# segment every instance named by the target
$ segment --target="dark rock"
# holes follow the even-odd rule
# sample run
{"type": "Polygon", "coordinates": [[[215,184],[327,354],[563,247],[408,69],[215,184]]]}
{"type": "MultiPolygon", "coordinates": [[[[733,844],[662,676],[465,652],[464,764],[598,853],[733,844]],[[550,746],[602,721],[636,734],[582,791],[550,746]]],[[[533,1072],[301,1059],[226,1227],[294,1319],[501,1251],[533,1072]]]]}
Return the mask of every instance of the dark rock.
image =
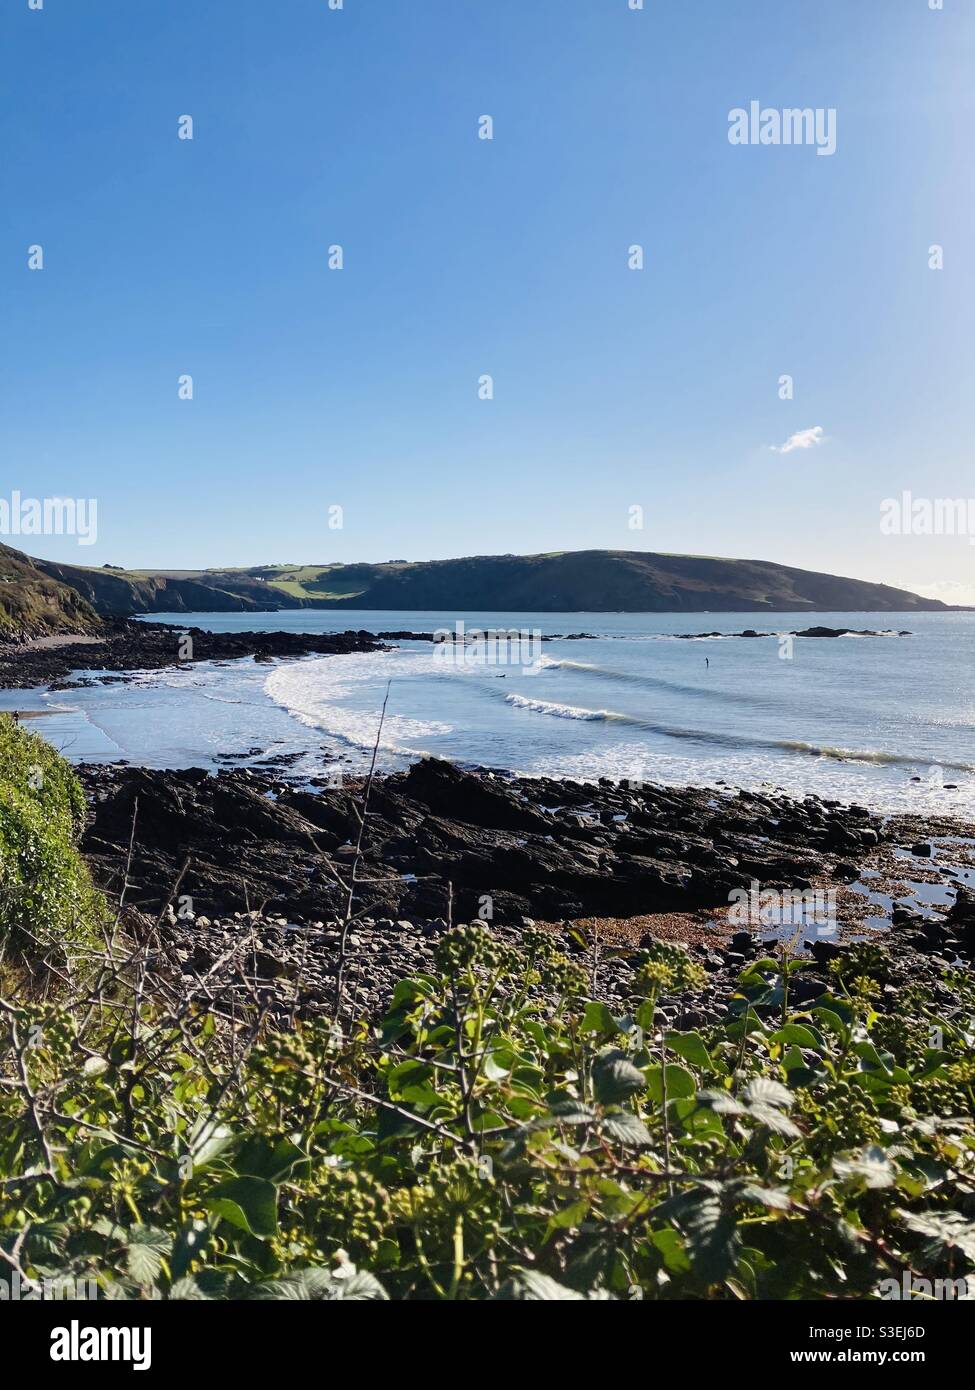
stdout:
{"type": "Polygon", "coordinates": [[[955,900],[945,919],[945,923],[950,933],[968,949],[975,945],[975,894],[968,888],[962,886],[958,888],[955,900]]]}
{"type": "Polygon", "coordinates": [[[795,1004],[810,1003],[828,991],[826,983],[811,977],[801,975],[792,979],[789,988],[789,997],[791,1002],[795,1004]]]}
{"type": "Polygon", "coordinates": [[[90,671],[113,671],[127,674],[109,679],[129,680],[133,672],[166,668],[188,669],[193,662],[233,660],[249,657],[262,662],[311,654],[343,654],[351,652],[388,650],[371,632],[359,631],[317,635],[285,632],[211,632],[193,627],[119,619],[106,622],[97,642],[80,647],[14,648],[0,644],[0,689],[40,686],[62,689],[97,683],[89,679],[72,682],[69,678],[79,665],[90,671]],[[184,643],[185,636],[191,639],[189,646],[184,643]]]}
{"type": "MultiPolygon", "coordinates": [[[[375,779],[358,873],[357,909],[378,918],[428,921],[445,915],[452,892],[454,920],[475,920],[489,897],[495,923],[520,923],[524,917],[552,921],[727,907],[730,892],[757,882],[801,890],[822,872],[833,872],[827,846],[809,850],[822,805],[748,793],[715,798],[710,790],[646,787],[636,791],[462,769],[427,758],[405,772],[375,779]]],[[[342,787],[323,786],[318,794],[287,783],[287,771],[224,768],[216,777],[199,770],[80,767],[93,809],[83,846],[106,887],[120,886],[137,804],[128,900],[150,913],[159,912],[187,860],[181,891],[192,896],[197,914],[248,911],[256,902],[272,914],[327,920],[341,915],[358,833],[364,783],[350,777],[342,787]]],[[[880,835],[880,820],[837,807],[831,810],[829,833],[860,847],[864,831],[880,835]]],[[[743,957],[757,949],[750,933],[742,932],[732,946],[743,957]]]]}
{"type": "Polygon", "coordinates": [[[844,952],[840,944],[818,938],[810,947],[813,957],[820,966],[826,966],[833,960],[842,956],[844,952]]]}

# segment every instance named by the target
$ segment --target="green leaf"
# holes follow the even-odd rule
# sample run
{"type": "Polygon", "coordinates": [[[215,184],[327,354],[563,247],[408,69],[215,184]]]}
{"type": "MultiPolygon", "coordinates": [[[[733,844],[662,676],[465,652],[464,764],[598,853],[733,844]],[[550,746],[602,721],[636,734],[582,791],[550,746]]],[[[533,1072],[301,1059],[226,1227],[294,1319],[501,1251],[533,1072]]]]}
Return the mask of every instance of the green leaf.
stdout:
{"type": "Polygon", "coordinates": [[[592,1077],[596,1098],[602,1104],[615,1104],[631,1095],[644,1091],[647,1083],[644,1074],[621,1052],[614,1050],[597,1056],[593,1064],[592,1077]]]}
{"type": "Polygon", "coordinates": [[[697,1100],[719,1114],[738,1115],[745,1113],[745,1109],[730,1092],[717,1090],[703,1090],[697,1093],[697,1100]]]}
{"type": "Polygon", "coordinates": [[[867,1188],[883,1188],[893,1184],[896,1176],[895,1171],[884,1150],[876,1146],[869,1146],[859,1154],[850,1159],[834,1158],[832,1166],[835,1173],[842,1178],[854,1178],[862,1180],[867,1188]]]}
{"type": "Polygon", "coordinates": [[[170,1239],[166,1232],[147,1227],[132,1227],[127,1230],[126,1264],[129,1275],[136,1284],[147,1288],[153,1286],[162,1268],[163,1257],[170,1251],[170,1239]]]}
{"type": "Polygon", "coordinates": [[[198,1301],[204,1301],[209,1297],[199,1286],[191,1276],[185,1276],[174,1282],[169,1292],[169,1300],[198,1301]]]}
{"type": "Polygon", "coordinates": [[[865,1070],[877,1071],[886,1076],[891,1075],[886,1063],[881,1057],[874,1045],[865,1039],[855,1044],[853,1050],[865,1065],[865,1070]]]}
{"type": "Polygon", "coordinates": [[[796,1138],[801,1137],[801,1132],[797,1125],[777,1107],[760,1103],[754,1103],[748,1107],[747,1113],[754,1119],[773,1132],[787,1138],[796,1138]]]}
{"type": "Polygon", "coordinates": [[[334,1271],[322,1268],[312,1267],[296,1271],[286,1277],[256,1285],[251,1294],[252,1299],[263,1301],[295,1300],[300,1301],[389,1301],[385,1289],[371,1273],[359,1270],[347,1263],[334,1271]]]}
{"type": "Polygon", "coordinates": [[[790,1023],[772,1033],[769,1038],[770,1042],[782,1045],[793,1045],[811,1050],[822,1051],[825,1045],[821,1036],[808,1026],[796,1023],[790,1023]]]}
{"type": "Polygon", "coordinates": [[[691,1269],[691,1263],[685,1250],[684,1243],[679,1233],[673,1227],[669,1226],[651,1233],[651,1241],[663,1258],[666,1267],[672,1274],[685,1274],[691,1269]]]}
{"type": "Polygon", "coordinates": [[[687,1233],[687,1249],[696,1271],[711,1284],[723,1281],[734,1270],[741,1241],[733,1214],[725,1211],[718,1196],[705,1192],[691,1208],[686,1219],[687,1233]]]}
{"type": "Polygon", "coordinates": [[[702,1137],[709,1134],[719,1138],[724,1132],[719,1116],[709,1105],[701,1103],[699,1095],[691,1098],[675,1100],[669,1103],[669,1110],[673,1118],[686,1133],[702,1137]]]}
{"type": "Polygon", "coordinates": [[[234,1131],[226,1125],[213,1125],[201,1121],[189,1134],[189,1152],[193,1170],[198,1171],[209,1166],[232,1145],[236,1137],[234,1131]]]}
{"type": "Polygon", "coordinates": [[[71,1230],[67,1224],[51,1221],[38,1221],[30,1227],[28,1248],[33,1260],[43,1263],[47,1263],[63,1256],[71,1230]]]}
{"type": "Polygon", "coordinates": [[[697,1090],[697,1083],[692,1073],[682,1066],[675,1064],[667,1064],[666,1069],[657,1064],[647,1069],[647,1081],[649,1098],[656,1104],[662,1104],[664,1096],[664,1082],[666,1082],[666,1094],[668,1102],[677,1099],[687,1099],[693,1097],[697,1090]]]}
{"type": "Polygon", "coordinates": [[[637,1025],[642,1028],[645,1034],[652,1034],[655,1026],[655,1009],[650,1000],[643,1000],[637,1008],[635,1018],[637,1025]]]}
{"type": "Polygon", "coordinates": [[[268,1237],[277,1233],[277,1187],[266,1179],[244,1175],[222,1183],[211,1191],[206,1200],[206,1207],[242,1230],[259,1237],[268,1237]]]}
{"type": "Polygon", "coordinates": [[[650,1134],[645,1124],[638,1116],[628,1111],[619,1111],[604,1115],[600,1126],[604,1134],[625,1146],[636,1148],[649,1146],[652,1142],[650,1134]]]}
{"type": "Polygon", "coordinates": [[[558,1230],[568,1230],[579,1226],[588,1214],[590,1208],[589,1203],[586,1199],[580,1199],[557,1211],[550,1217],[548,1225],[549,1233],[558,1230]]]}
{"type": "Polygon", "coordinates": [[[544,1128],[556,1124],[562,1124],[574,1126],[592,1123],[597,1117],[596,1111],[590,1106],[584,1103],[573,1099],[557,1102],[551,1105],[547,1116],[540,1117],[532,1123],[534,1128],[544,1128]]]}
{"type": "Polygon", "coordinates": [[[237,1154],[233,1166],[239,1174],[265,1178],[271,1181],[282,1178],[292,1170],[296,1164],[305,1160],[307,1156],[293,1141],[284,1136],[274,1141],[262,1135],[254,1135],[247,1139],[237,1154]]]}
{"type": "Polygon", "coordinates": [[[831,993],[820,995],[811,1012],[816,1016],[817,1020],[828,1026],[833,1027],[842,1033],[853,1020],[853,1012],[848,1000],[831,993]]]}
{"type": "Polygon", "coordinates": [[[497,1082],[503,1080],[509,1075],[510,1069],[500,1065],[496,1059],[497,1054],[488,1054],[484,1059],[481,1070],[485,1079],[491,1082],[497,1082]]]}
{"type": "Polygon", "coordinates": [[[709,1053],[699,1033],[694,1031],[685,1033],[666,1033],[664,1039],[665,1047],[693,1065],[705,1069],[711,1069],[712,1065],[709,1053]]]}
{"type": "MultiPolygon", "coordinates": [[[[742,1012],[740,1016],[727,1023],[725,1027],[725,1034],[732,1040],[740,1043],[743,1036],[751,1036],[752,1034],[765,1035],[767,1030],[764,1024],[753,1008],[749,1007],[748,1012],[742,1012]]],[[[730,1005],[732,1010],[740,1007],[743,1002],[739,996],[733,996],[730,1005]]]]}
{"type": "Polygon", "coordinates": [[[951,1054],[947,1052],[934,1049],[926,1049],[923,1056],[921,1068],[916,1074],[918,1079],[924,1079],[937,1075],[945,1062],[949,1061],[951,1054]]]}
{"type": "Polygon", "coordinates": [[[904,1223],[912,1232],[925,1237],[925,1250],[933,1259],[941,1256],[944,1251],[960,1251],[970,1263],[975,1263],[975,1222],[956,1212],[925,1212],[913,1213],[899,1209],[898,1214],[904,1223]]]}
{"type": "Polygon", "coordinates": [[[337,1271],[333,1276],[333,1286],[332,1301],[388,1301],[388,1295],[379,1280],[368,1271],[352,1269],[337,1271]]]}
{"type": "Polygon", "coordinates": [[[781,972],[779,962],[772,958],[764,957],[748,964],[738,976],[742,983],[763,972],[770,972],[777,975],[781,972]]]}
{"type": "Polygon", "coordinates": [[[407,1088],[427,1083],[434,1075],[434,1069],[426,1064],[415,1059],[409,1059],[390,1068],[385,1077],[390,1098],[396,1100],[403,1097],[407,1088]]]}
{"type": "Polygon", "coordinates": [[[505,1301],[585,1301],[585,1295],[566,1287],[543,1273],[533,1270],[522,1270],[505,1282],[498,1294],[499,1299],[505,1301]]]}
{"type": "Polygon", "coordinates": [[[581,1027],[583,1032],[599,1033],[608,1036],[615,1036],[620,1030],[614,1017],[606,1005],[598,1001],[588,1001],[584,1013],[581,1027]]]}
{"type": "Polygon", "coordinates": [[[776,1210],[789,1210],[792,1204],[789,1194],[785,1189],[777,1188],[766,1188],[754,1183],[746,1183],[741,1190],[742,1199],[776,1210]]]}
{"type": "Polygon", "coordinates": [[[780,1083],[769,1078],[763,1077],[757,1077],[748,1082],[743,1093],[743,1101],[750,1107],[757,1103],[766,1106],[772,1106],[786,1109],[791,1108],[794,1099],[791,1092],[780,1083]]]}

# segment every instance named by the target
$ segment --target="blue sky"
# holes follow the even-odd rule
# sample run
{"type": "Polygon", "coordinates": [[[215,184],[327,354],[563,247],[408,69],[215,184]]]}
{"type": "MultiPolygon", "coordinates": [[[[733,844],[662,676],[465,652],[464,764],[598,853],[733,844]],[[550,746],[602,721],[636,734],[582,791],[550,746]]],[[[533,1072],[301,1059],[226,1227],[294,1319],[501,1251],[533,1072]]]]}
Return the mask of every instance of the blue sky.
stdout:
{"type": "Polygon", "coordinates": [[[323,0],[43,0],[5,0],[1,12],[0,288],[4,314],[0,494],[98,498],[98,544],[32,536],[23,548],[70,561],[152,567],[453,556],[602,546],[760,557],[975,599],[975,550],[965,537],[883,536],[880,501],[904,490],[930,498],[975,496],[972,450],[975,6],[954,0],[931,12],[927,0],[650,0],[637,12],[624,0],[349,0],[336,12],[323,0]],[[728,112],[756,100],[764,107],[836,108],[837,152],[822,158],[813,147],[731,146],[728,112]],[[823,442],[780,454],[771,447],[818,425],[823,442]],[[645,270],[628,270],[627,249],[644,245],[645,270]],[[44,246],[44,271],[27,270],[30,245],[44,246]],[[929,245],[944,245],[944,270],[928,269],[929,245]],[[178,118],[193,116],[194,140],[177,140],[178,118]],[[327,269],[331,244],[344,247],[344,270],[327,269]],[[494,141],[476,138],[483,114],[494,117],[494,141]],[[494,400],[477,398],[481,374],[494,377],[494,400]],[[193,375],[194,400],[178,399],[180,375],[193,375]],[[794,400],[779,399],[780,375],[794,376],[794,400]],[[343,507],[343,529],[328,528],[329,506],[343,507]],[[630,529],[630,507],[644,508],[644,529],[630,529]]]}

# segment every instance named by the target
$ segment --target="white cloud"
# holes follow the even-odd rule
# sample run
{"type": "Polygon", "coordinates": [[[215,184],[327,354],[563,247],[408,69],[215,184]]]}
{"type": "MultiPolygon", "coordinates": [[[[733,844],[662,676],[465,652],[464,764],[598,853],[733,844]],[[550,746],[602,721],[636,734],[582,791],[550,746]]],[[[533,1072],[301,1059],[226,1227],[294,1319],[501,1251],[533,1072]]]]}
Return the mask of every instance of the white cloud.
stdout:
{"type": "Polygon", "coordinates": [[[770,446],[773,451],[782,454],[787,454],[797,449],[808,449],[823,442],[825,436],[823,427],[819,425],[794,433],[780,446],[770,446]]]}

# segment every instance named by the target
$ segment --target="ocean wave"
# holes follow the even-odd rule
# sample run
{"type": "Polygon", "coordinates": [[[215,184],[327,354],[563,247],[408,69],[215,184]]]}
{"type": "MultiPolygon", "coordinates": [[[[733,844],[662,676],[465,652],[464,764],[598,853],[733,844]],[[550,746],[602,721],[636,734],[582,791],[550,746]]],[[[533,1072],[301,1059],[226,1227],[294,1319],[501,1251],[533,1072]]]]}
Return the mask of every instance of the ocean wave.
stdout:
{"type": "Polygon", "coordinates": [[[656,723],[639,716],[624,712],[605,709],[592,709],[539,699],[512,693],[503,697],[509,705],[536,713],[567,719],[604,722],[631,726],[649,732],[671,737],[732,746],[748,746],[754,741],[712,731],[680,728],[656,723]]]}
{"type": "Polygon", "coordinates": [[[553,669],[557,668],[596,672],[604,669],[593,663],[551,657],[543,654],[537,664],[544,669],[553,669]]]}
{"type": "Polygon", "coordinates": [[[607,710],[591,710],[559,703],[545,701],[512,693],[505,696],[506,703],[518,708],[538,713],[566,719],[628,723],[640,723],[631,716],[607,710]]]}
{"type": "Polygon", "coordinates": [[[812,759],[785,760],[771,751],[755,750],[734,754],[724,750],[707,755],[651,750],[640,741],[593,748],[570,755],[544,755],[533,760],[528,768],[519,770],[524,776],[565,778],[585,782],[597,782],[599,778],[676,786],[707,786],[725,795],[740,787],[801,797],[814,793],[843,802],[856,802],[888,814],[909,813],[959,814],[970,820],[973,806],[971,784],[964,784],[952,792],[924,781],[914,783],[906,775],[897,780],[875,781],[862,764],[812,759]]]}
{"type": "Polygon", "coordinates": [[[842,761],[866,762],[881,765],[930,766],[935,764],[946,769],[969,773],[975,772],[975,765],[962,762],[955,762],[912,754],[875,750],[862,750],[814,744],[799,740],[787,740],[775,745],[787,750],[842,761]]]}
{"type": "Polygon", "coordinates": [[[739,735],[710,730],[684,728],[656,723],[624,712],[602,709],[595,710],[532,698],[515,694],[505,696],[507,704],[536,713],[567,719],[604,722],[627,725],[670,738],[711,744],[737,750],[762,749],[847,762],[873,763],[880,765],[929,766],[934,762],[948,770],[970,773],[975,772],[975,765],[921,757],[917,755],[880,750],[853,749],[798,740],[767,738],[747,734],[739,735]]]}
{"type": "MultiPolygon", "coordinates": [[[[263,683],[266,695],[300,722],[359,749],[370,749],[376,742],[382,705],[383,681],[431,673],[430,653],[356,653],[304,660],[274,669],[263,683]],[[356,696],[357,688],[374,685],[369,708],[359,710],[337,702],[356,696]]],[[[415,755],[421,751],[411,745],[418,739],[452,733],[452,726],[440,721],[410,718],[386,710],[379,746],[386,751],[415,755]]]]}
{"type": "Polygon", "coordinates": [[[641,673],[624,671],[592,663],[573,660],[542,657],[540,663],[542,669],[561,669],[607,681],[626,683],[650,689],[662,690],[676,694],[756,707],[770,708],[776,701],[756,696],[727,691],[719,688],[709,689],[702,686],[684,684],[641,673]]]}

